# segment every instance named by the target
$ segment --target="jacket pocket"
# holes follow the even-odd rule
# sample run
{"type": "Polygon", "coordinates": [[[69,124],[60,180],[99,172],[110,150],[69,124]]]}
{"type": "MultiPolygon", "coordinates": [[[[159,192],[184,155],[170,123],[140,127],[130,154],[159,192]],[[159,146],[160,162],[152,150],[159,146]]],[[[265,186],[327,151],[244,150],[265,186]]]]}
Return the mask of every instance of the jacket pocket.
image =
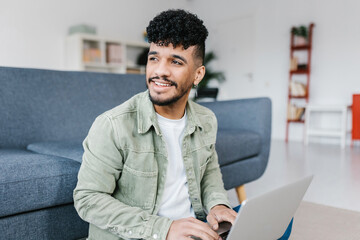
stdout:
{"type": "Polygon", "coordinates": [[[157,188],[157,181],[158,171],[141,171],[134,169],[130,167],[125,164],[120,178],[118,181],[120,200],[126,204],[135,207],[139,207],[145,210],[152,209],[155,203],[156,192],[157,188]]]}
{"type": "Polygon", "coordinates": [[[202,149],[202,151],[199,151],[197,154],[197,158],[199,162],[200,175],[200,179],[202,179],[208,164],[211,160],[213,156],[213,145],[207,145],[209,146],[204,146],[202,149]]]}

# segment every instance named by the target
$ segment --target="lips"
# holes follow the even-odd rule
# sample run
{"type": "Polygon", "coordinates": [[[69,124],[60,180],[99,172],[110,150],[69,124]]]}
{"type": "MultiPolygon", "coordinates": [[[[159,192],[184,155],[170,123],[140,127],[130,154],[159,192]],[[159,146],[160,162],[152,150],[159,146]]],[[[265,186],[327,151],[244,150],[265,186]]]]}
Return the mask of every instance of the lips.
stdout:
{"type": "Polygon", "coordinates": [[[154,78],[149,78],[149,83],[151,82],[155,83],[156,86],[163,87],[169,87],[173,86],[177,87],[177,86],[176,82],[173,81],[168,79],[164,79],[164,78],[160,80],[160,77],[152,77],[154,78]]]}
{"type": "Polygon", "coordinates": [[[155,81],[153,81],[157,86],[168,87],[173,86],[170,84],[162,83],[155,81]]]}

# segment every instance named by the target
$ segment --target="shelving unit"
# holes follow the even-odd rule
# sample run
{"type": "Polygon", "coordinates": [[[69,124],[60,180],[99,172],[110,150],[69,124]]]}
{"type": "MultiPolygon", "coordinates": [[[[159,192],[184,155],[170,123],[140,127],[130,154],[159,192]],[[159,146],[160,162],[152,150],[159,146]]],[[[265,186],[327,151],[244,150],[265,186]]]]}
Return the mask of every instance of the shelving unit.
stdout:
{"type": "Polygon", "coordinates": [[[136,73],[141,74],[145,73],[145,65],[138,65],[137,60],[138,56],[147,49],[149,48],[149,44],[144,42],[127,42],[117,39],[100,37],[100,36],[88,34],[75,34],[67,37],[66,42],[66,67],[68,70],[87,71],[118,73],[136,73]]]}
{"type": "Polygon", "coordinates": [[[291,123],[305,123],[304,116],[304,112],[309,99],[309,92],[311,69],[312,36],[314,24],[312,22],[308,28],[308,36],[307,41],[300,44],[297,43],[296,38],[293,32],[294,27],[291,32],[290,45],[290,56],[291,66],[289,74],[288,101],[286,127],[286,134],[285,141],[288,142],[289,131],[289,127],[291,123]],[[299,61],[300,56],[303,61],[299,61]],[[294,78],[299,78],[296,82],[294,78]]]}
{"type": "Polygon", "coordinates": [[[346,143],[347,129],[347,119],[348,111],[349,107],[345,105],[330,105],[326,106],[316,105],[308,105],[307,110],[305,124],[305,137],[304,142],[307,146],[309,142],[309,137],[313,136],[322,137],[335,137],[340,138],[340,143],[342,148],[345,148],[346,143]],[[339,126],[334,128],[325,128],[322,126],[316,126],[313,122],[313,118],[312,120],[314,114],[319,114],[323,115],[326,114],[330,116],[334,114],[338,114],[340,119],[339,126]]]}

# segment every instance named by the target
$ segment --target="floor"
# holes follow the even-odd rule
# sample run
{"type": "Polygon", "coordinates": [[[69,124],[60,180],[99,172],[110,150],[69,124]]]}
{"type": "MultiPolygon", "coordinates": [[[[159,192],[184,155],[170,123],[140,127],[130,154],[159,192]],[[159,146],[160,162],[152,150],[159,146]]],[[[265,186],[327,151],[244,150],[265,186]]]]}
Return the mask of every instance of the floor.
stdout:
{"type": "Polygon", "coordinates": [[[360,240],[360,212],[358,212],[331,207],[303,201],[300,205],[294,217],[294,222],[290,239],[288,240],[360,240]]]}
{"type": "MultiPolygon", "coordinates": [[[[311,174],[314,174],[314,178],[304,198],[305,201],[346,209],[360,212],[360,145],[357,144],[353,147],[348,146],[342,150],[339,145],[330,145],[311,143],[305,147],[302,142],[290,142],[286,144],[284,141],[274,140],[272,142],[268,166],[264,174],[260,179],[245,185],[246,192],[248,198],[261,194],[311,174]]],[[[234,206],[238,204],[235,191],[229,189],[228,193],[230,201],[234,206]]]]}

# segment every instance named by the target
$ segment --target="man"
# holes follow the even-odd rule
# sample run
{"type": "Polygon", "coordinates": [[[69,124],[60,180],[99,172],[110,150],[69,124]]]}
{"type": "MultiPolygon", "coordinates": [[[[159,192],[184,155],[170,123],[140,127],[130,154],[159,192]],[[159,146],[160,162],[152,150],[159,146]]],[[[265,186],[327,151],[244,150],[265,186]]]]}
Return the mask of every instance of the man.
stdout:
{"type": "Polygon", "coordinates": [[[199,84],[205,73],[203,62],[205,50],[205,42],[208,32],[202,21],[192,14],[181,10],[168,10],[155,17],[150,23],[147,30],[150,47],[146,69],[146,81],[148,90],[133,97],[121,105],[100,115],[93,124],[83,144],[84,150],[83,160],[79,173],[77,186],[74,192],[75,206],[81,218],[90,223],[89,239],[105,240],[110,239],[158,239],[177,240],[198,237],[204,240],[220,239],[216,231],[220,222],[225,221],[233,223],[237,213],[231,209],[224,189],[215,148],[217,124],[214,114],[209,110],[187,99],[193,85],[199,84]],[[208,223],[203,223],[206,218],[208,223]]]}

